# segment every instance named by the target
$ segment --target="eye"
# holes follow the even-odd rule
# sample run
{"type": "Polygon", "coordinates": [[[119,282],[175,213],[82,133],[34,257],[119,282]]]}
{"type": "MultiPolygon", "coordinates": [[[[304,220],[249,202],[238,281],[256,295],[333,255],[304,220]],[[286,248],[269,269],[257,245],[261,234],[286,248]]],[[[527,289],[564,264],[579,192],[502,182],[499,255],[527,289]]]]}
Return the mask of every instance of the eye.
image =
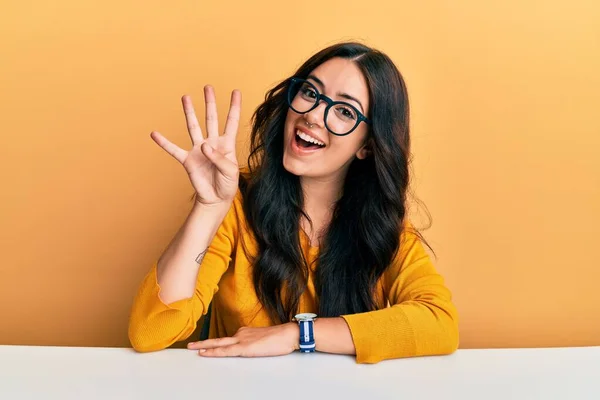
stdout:
{"type": "Polygon", "coordinates": [[[303,97],[311,99],[315,99],[317,96],[317,94],[315,90],[311,87],[307,85],[304,85],[300,90],[301,93],[303,97]]]}
{"type": "Polygon", "coordinates": [[[352,108],[345,106],[340,106],[336,107],[336,112],[342,117],[346,119],[349,119],[356,120],[357,116],[356,117],[356,113],[352,108]]]}

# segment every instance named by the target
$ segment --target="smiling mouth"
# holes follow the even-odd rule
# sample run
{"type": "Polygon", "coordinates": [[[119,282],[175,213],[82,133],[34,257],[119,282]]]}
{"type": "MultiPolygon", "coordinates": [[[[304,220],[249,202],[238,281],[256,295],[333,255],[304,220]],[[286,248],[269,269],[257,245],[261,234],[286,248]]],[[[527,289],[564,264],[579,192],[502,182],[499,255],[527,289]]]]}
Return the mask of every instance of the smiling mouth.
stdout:
{"type": "Polygon", "coordinates": [[[297,144],[300,148],[309,149],[317,149],[324,148],[326,145],[312,138],[299,130],[295,130],[295,140],[297,144]]]}

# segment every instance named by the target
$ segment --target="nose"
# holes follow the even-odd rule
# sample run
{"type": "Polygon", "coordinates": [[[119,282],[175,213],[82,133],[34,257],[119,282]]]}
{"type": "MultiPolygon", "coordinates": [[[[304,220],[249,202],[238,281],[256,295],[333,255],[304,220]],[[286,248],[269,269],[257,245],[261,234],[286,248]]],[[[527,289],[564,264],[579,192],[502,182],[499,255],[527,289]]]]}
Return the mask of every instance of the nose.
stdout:
{"type": "Polygon", "coordinates": [[[327,104],[326,102],[321,100],[315,108],[308,112],[304,114],[304,119],[309,123],[313,125],[317,125],[320,127],[324,127],[324,115],[327,104]]]}

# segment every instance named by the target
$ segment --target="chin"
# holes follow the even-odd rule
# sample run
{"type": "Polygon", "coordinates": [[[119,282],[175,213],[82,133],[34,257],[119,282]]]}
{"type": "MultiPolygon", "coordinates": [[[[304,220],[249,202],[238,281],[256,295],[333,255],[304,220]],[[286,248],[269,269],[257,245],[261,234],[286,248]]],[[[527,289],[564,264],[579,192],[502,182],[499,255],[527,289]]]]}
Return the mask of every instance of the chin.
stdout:
{"type": "Polygon", "coordinates": [[[304,175],[307,168],[307,166],[292,157],[286,156],[284,151],[283,162],[283,166],[286,171],[294,175],[300,176],[304,175]]]}
{"type": "Polygon", "coordinates": [[[308,177],[315,177],[319,175],[317,173],[316,176],[312,170],[313,169],[311,165],[307,163],[297,159],[292,156],[287,156],[284,152],[283,161],[283,166],[286,171],[292,174],[297,176],[308,177]]]}

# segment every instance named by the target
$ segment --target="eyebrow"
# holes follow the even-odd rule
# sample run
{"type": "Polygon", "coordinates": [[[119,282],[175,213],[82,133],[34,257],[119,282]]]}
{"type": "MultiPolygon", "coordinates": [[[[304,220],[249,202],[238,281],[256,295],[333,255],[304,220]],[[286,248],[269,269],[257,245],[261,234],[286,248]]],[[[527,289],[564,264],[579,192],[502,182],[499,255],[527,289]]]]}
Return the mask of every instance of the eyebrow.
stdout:
{"type": "MultiPolygon", "coordinates": [[[[356,98],[346,93],[342,93],[338,92],[337,95],[340,97],[356,102],[360,107],[364,115],[364,108],[361,102],[356,98]]],[[[315,81],[323,90],[325,89],[325,85],[324,84],[320,79],[313,75],[309,75],[306,79],[311,79],[315,81]]]]}

